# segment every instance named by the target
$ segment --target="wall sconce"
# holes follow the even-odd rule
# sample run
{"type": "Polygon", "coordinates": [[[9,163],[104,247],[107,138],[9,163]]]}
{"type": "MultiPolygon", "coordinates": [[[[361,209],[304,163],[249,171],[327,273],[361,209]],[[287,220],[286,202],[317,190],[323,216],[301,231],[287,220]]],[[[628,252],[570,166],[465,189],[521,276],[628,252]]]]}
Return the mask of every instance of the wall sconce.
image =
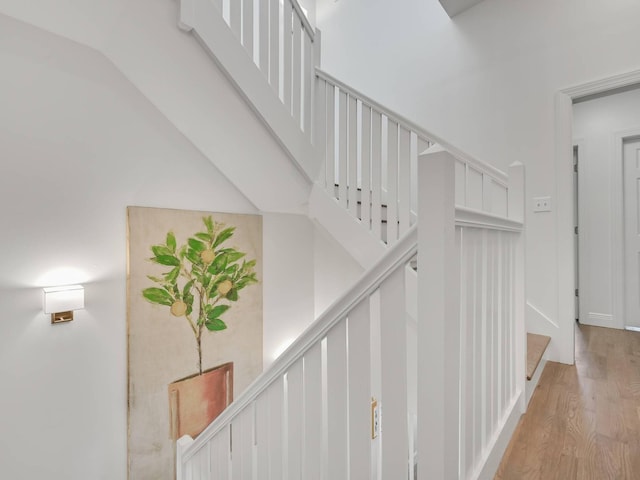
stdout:
{"type": "Polygon", "coordinates": [[[84,309],[84,287],[80,285],[65,286],[44,288],[43,303],[44,314],[51,314],[51,324],[73,321],[73,310],[84,309]]]}

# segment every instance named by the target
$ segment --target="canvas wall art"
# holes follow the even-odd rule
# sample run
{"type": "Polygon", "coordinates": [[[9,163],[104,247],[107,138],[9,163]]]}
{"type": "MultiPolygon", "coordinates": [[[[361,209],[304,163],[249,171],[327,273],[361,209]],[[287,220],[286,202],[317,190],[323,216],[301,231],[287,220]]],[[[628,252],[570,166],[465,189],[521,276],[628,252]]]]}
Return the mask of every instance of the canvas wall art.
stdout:
{"type": "Polygon", "coordinates": [[[261,216],[135,207],[128,207],[128,480],[173,480],[175,472],[175,440],[186,434],[195,437],[262,372],[262,220],[261,216]]]}

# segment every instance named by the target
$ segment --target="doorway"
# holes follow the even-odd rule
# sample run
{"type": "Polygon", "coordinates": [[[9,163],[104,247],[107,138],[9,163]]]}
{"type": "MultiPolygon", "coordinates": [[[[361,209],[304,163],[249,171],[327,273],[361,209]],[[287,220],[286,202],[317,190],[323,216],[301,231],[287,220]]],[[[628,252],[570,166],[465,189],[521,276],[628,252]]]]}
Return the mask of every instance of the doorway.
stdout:
{"type": "MultiPolygon", "coordinates": [[[[556,257],[565,260],[557,263],[555,274],[558,282],[558,333],[554,338],[558,351],[559,361],[570,364],[575,362],[575,290],[576,286],[575,253],[575,242],[573,224],[574,211],[573,168],[573,101],[615,90],[626,88],[640,84],[640,70],[635,71],[598,80],[558,91],[555,98],[555,136],[556,140],[555,169],[557,204],[555,221],[557,234],[556,257]]],[[[623,282],[618,285],[618,279],[622,277],[617,273],[612,279],[614,291],[621,291],[623,282]]],[[[620,302],[614,302],[614,314],[619,317],[622,313],[617,306],[620,302]]],[[[579,316],[584,319],[584,310],[579,316]]],[[[584,224],[580,223],[580,228],[584,228],[584,224]]],[[[581,252],[585,248],[580,244],[581,252]]],[[[580,195],[584,199],[582,191],[580,195]]]]}
{"type": "Polygon", "coordinates": [[[623,150],[623,186],[624,198],[623,202],[624,218],[624,248],[625,270],[624,274],[625,280],[625,327],[629,329],[640,330],[640,139],[634,138],[624,141],[623,150]]]}
{"type": "Polygon", "coordinates": [[[582,324],[612,328],[640,327],[640,321],[638,257],[640,249],[633,246],[634,239],[638,239],[637,176],[634,176],[640,161],[636,154],[639,146],[640,124],[640,88],[634,86],[585,97],[573,102],[573,178],[574,234],[576,317],[582,324]]]}

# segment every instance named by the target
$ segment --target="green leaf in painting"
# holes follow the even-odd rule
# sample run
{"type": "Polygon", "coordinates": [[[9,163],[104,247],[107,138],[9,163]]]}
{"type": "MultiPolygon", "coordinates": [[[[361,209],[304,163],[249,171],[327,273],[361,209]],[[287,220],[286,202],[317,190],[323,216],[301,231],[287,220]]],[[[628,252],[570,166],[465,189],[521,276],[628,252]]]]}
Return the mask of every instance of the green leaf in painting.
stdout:
{"type": "Polygon", "coordinates": [[[228,305],[219,305],[217,306],[216,306],[208,312],[207,316],[209,320],[212,320],[219,317],[231,307],[228,305]]]}
{"type": "Polygon", "coordinates": [[[192,249],[188,249],[186,253],[186,257],[191,263],[195,264],[199,264],[201,263],[201,259],[198,253],[192,249]]]}
{"type": "Polygon", "coordinates": [[[196,237],[201,240],[208,243],[209,245],[212,241],[212,237],[210,234],[202,232],[198,232],[200,233],[196,233],[195,236],[196,237]]]}
{"type": "Polygon", "coordinates": [[[209,217],[203,217],[203,221],[206,227],[209,234],[213,234],[214,228],[214,224],[211,216],[207,216],[209,217]]]}
{"type": "Polygon", "coordinates": [[[238,260],[246,255],[245,253],[232,250],[232,251],[227,254],[228,258],[228,263],[230,263],[234,262],[238,260]]]}
{"type": "Polygon", "coordinates": [[[165,275],[165,277],[166,281],[170,283],[174,283],[178,277],[180,272],[180,267],[175,267],[175,268],[165,275]]]}
{"type": "Polygon", "coordinates": [[[194,280],[190,280],[190,281],[186,283],[183,289],[183,296],[185,297],[189,294],[194,283],[194,280]]]}
{"type": "Polygon", "coordinates": [[[233,275],[238,271],[239,267],[239,265],[238,264],[234,264],[225,270],[225,274],[229,275],[233,275]]]}
{"type": "Polygon", "coordinates": [[[194,238],[189,238],[188,241],[189,246],[195,251],[197,252],[201,252],[205,250],[207,248],[205,244],[198,240],[194,238]]]}
{"type": "Polygon", "coordinates": [[[231,301],[235,301],[234,302],[238,300],[238,292],[237,288],[233,288],[227,293],[226,298],[231,301]]]}
{"type": "Polygon", "coordinates": [[[175,253],[177,244],[176,243],[176,239],[174,233],[171,231],[167,233],[166,242],[166,244],[171,253],[175,253]]]}
{"type": "Polygon", "coordinates": [[[148,300],[153,303],[167,306],[171,306],[174,302],[174,299],[166,290],[158,288],[148,288],[143,291],[143,296],[148,300]]]}
{"type": "Polygon", "coordinates": [[[187,305],[193,307],[194,297],[191,293],[186,293],[188,294],[183,294],[183,300],[187,305]]]}
{"type": "Polygon", "coordinates": [[[184,259],[186,255],[187,250],[187,246],[185,245],[183,245],[180,249],[178,253],[178,256],[182,259],[184,259]]]}
{"type": "Polygon", "coordinates": [[[160,283],[161,284],[165,282],[165,280],[161,278],[150,275],[147,275],[147,278],[156,283],[160,283]]]}
{"type": "Polygon", "coordinates": [[[210,268],[211,271],[211,267],[215,272],[215,273],[211,272],[213,275],[218,274],[223,271],[226,267],[227,263],[227,256],[226,254],[223,254],[216,256],[210,268]]]}
{"type": "Polygon", "coordinates": [[[158,263],[162,265],[171,266],[177,266],[181,265],[179,259],[172,255],[158,255],[160,256],[156,256],[154,260],[158,263]]]}
{"type": "Polygon", "coordinates": [[[161,245],[151,246],[152,251],[156,257],[159,256],[171,256],[174,254],[166,247],[161,245]]]}
{"type": "Polygon", "coordinates": [[[235,227],[230,227],[221,231],[220,233],[215,240],[213,246],[215,247],[219,245],[232,236],[235,230],[235,227]]]}
{"type": "Polygon", "coordinates": [[[218,318],[211,320],[206,320],[205,325],[209,331],[219,331],[224,330],[228,327],[227,326],[224,321],[218,318]]]}

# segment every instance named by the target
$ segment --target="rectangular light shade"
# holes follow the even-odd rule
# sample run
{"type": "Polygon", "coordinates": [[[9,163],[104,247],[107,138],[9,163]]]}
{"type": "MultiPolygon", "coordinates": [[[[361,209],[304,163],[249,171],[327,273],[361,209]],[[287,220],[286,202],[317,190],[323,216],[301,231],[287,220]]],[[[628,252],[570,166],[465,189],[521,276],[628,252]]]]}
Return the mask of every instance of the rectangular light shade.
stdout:
{"type": "Polygon", "coordinates": [[[68,286],[44,288],[44,313],[49,314],[76,310],[84,308],[84,288],[80,285],[72,285],[68,286]]]}

